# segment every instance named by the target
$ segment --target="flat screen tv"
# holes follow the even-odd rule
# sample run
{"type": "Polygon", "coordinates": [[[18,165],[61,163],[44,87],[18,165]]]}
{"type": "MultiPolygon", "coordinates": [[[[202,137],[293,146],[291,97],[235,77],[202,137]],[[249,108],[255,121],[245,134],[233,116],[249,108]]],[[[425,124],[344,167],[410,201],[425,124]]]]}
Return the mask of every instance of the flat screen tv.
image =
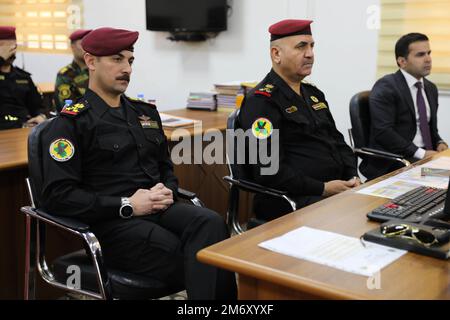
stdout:
{"type": "Polygon", "coordinates": [[[146,0],[146,21],[148,30],[157,31],[180,32],[219,32],[227,29],[227,13],[228,9],[227,0],[146,0]]]}

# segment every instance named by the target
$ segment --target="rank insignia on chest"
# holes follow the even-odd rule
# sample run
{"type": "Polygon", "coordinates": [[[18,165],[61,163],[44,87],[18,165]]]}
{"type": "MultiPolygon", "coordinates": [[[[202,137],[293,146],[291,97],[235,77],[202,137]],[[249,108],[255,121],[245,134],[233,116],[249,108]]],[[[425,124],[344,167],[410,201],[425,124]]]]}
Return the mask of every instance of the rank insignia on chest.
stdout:
{"type": "Polygon", "coordinates": [[[258,139],[264,139],[269,138],[273,131],[273,126],[269,119],[263,118],[258,118],[253,122],[252,127],[252,134],[258,139]]]}
{"type": "Polygon", "coordinates": [[[63,138],[60,138],[55,140],[50,144],[49,151],[50,156],[55,160],[59,162],[65,162],[71,159],[75,153],[75,149],[71,141],[67,139],[63,138]]]}
{"type": "Polygon", "coordinates": [[[5,76],[4,75],[0,75],[0,80],[5,80],[5,76]]]}
{"type": "Polygon", "coordinates": [[[312,106],[313,109],[317,111],[319,110],[328,108],[326,104],[323,102],[319,102],[321,103],[317,103],[312,106]]]}
{"type": "Polygon", "coordinates": [[[318,103],[319,101],[319,99],[317,97],[313,96],[310,97],[311,99],[314,103],[318,103]]]}
{"type": "Polygon", "coordinates": [[[157,121],[152,121],[151,118],[145,115],[142,115],[138,117],[138,118],[141,124],[142,128],[146,129],[148,128],[155,129],[159,129],[159,126],[157,121]]]}
{"type": "Polygon", "coordinates": [[[293,106],[286,108],[285,111],[290,114],[291,113],[298,111],[298,108],[296,106],[293,106]]]}
{"type": "Polygon", "coordinates": [[[21,80],[23,79],[20,79],[16,80],[16,83],[19,84],[28,84],[29,83],[28,80],[25,79],[21,80]]]}

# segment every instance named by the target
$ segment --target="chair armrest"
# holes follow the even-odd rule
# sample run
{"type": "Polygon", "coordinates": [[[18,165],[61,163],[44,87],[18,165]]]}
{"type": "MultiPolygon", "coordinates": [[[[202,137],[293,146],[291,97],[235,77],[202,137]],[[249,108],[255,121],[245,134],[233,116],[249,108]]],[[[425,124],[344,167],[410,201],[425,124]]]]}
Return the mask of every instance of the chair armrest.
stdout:
{"type": "Polygon", "coordinates": [[[287,192],[266,187],[259,184],[241,179],[235,180],[237,179],[234,179],[229,176],[226,176],[222,178],[228,182],[245,191],[247,191],[257,193],[264,194],[277,197],[282,197],[287,195],[287,192]]]}
{"type": "Polygon", "coordinates": [[[180,188],[178,188],[177,193],[179,197],[179,198],[183,199],[188,200],[193,204],[196,206],[201,207],[205,207],[204,203],[198,198],[196,194],[187,190],[180,188]]]}
{"type": "Polygon", "coordinates": [[[360,155],[368,156],[370,157],[386,159],[396,161],[401,163],[405,166],[407,166],[411,165],[411,163],[400,155],[387,152],[375,149],[367,148],[355,148],[354,150],[355,154],[360,155]]]}
{"type": "Polygon", "coordinates": [[[376,149],[368,148],[364,147],[360,150],[370,152],[378,155],[382,155],[387,157],[396,158],[401,158],[402,160],[403,156],[401,155],[392,153],[376,149]]]}
{"type": "Polygon", "coordinates": [[[79,232],[84,233],[89,231],[89,225],[86,224],[74,219],[70,218],[51,215],[44,211],[40,209],[35,209],[31,207],[27,206],[28,207],[21,207],[21,211],[41,221],[54,225],[54,226],[62,228],[66,230],[79,232]]]}
{"type": "Polygon", "coordinates": [[[179,187],[178,186],[177,193],[177,194],[180,198],[188,200],[192,200],[192,199],[196,198],[196,194],[187,190],[183,189],[179,187]]]}

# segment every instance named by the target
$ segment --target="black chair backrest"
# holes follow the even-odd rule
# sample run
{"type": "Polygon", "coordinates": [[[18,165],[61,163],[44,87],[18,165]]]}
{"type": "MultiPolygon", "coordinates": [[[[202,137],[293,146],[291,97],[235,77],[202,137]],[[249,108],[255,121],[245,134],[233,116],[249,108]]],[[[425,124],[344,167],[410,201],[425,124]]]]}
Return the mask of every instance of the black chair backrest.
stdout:
{"type": "Polygon", "coordinates": [[[42,190],[43,182],[43,178],[42,174],[43,170],[42,163],[42,156],[41,133],[53,119],[49,119],[38,125],[33,127],[28,137],[28,164],[30,185],[33,197],[34,203],[37,208],[41,207],[40,199],[42,190]]]}
{"type": "MultiPolygon", "coordinates": [[[[235,109],[229,116],[227,120],[227,151],[228,163],[231,173],[232,177],[237,180],[246,180],[251,181],[251,178],[249,174],[249,169],[246,163],[248,158],[248,154],[247,147],[242,150],[243,145],[239,143],[239,140],[242,144],[242,135],[230,135],[230,133],[234,133],[236,129],[242,129],[239,121],[239,117],[240,109],[235,109]],[[233,154],[228,153],[233,149],[233,154]],[[234,142],[231,147],[230,142],[234,142]]],[[[244,142],[247,143],[248,139],[244,142]]]]}
{"type": "Polygon", "coordinates": [[[369,99],[370,91],[363,91],[356,94],[351,98],[350,103],[350,115],[352,127],[352,135],[355,147],[357,148],[368,147],[369,142],[370,128],[370,120],[369,99]]]}
{"type": "Polygon", "coordinates": [[[235,136],[230,134],[234,132],[236,129],[240,128],[238,117],[239,115],[240,109],[235,109],[229,116],[227,120],[227,136],[226,134],[227,142],[227,159],[230,171],[231,176],[236,179],[239,179],[240,173],[240,169],[237,163],[237,154],[238,150],[235,136]],[[234,150],[232,154],[228,151],[234,150]],[[233,145],[229,144],[233,142],[233,145]]]}

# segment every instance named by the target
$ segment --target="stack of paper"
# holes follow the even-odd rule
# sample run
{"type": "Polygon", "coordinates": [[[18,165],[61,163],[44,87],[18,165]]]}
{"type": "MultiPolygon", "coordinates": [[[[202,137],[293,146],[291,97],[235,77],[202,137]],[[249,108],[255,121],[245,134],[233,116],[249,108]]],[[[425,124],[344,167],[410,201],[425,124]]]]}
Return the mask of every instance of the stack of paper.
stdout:
{"type": "Polygon", "coordinates": [[[230,109],[234,109],[239,106],[242,101],[243,95],[245,95],[247,88],[250,88],[255,85],[255,82],[249,81],[234,81],[225,83],[215,84],[215,90],[218,94],[217,95],[217,104],[219,110],[230,109]]]}
{"type": "Polygon", "coordinates": [[[195,92],[191,92],[188,98],[187,103],[187,108],[190,109],[211,110],[216,110],[217,108],[217,98],[215,93],[195,92]]]}

